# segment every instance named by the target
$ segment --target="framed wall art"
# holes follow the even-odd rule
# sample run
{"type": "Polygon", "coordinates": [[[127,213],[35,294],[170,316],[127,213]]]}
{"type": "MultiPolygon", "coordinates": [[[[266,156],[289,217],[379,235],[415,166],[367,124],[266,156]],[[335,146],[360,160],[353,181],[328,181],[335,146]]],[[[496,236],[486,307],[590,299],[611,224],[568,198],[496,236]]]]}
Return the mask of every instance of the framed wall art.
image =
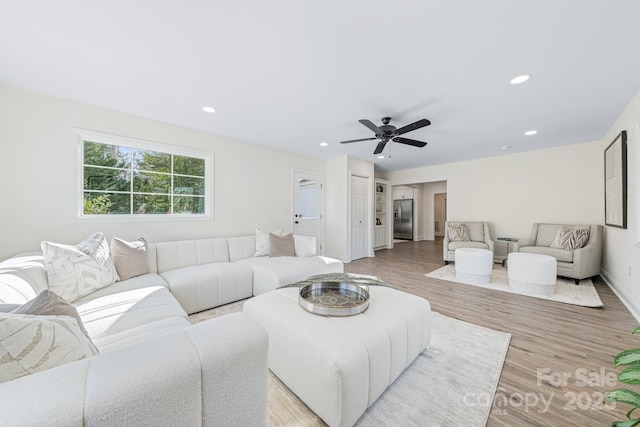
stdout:
{"type": "Polygon", "coordinates": [[[627,228],[627,133],[623,129],[616,137],[606,149],[604,153],[605,191],[605,225],[625,229],[627,228]]]}

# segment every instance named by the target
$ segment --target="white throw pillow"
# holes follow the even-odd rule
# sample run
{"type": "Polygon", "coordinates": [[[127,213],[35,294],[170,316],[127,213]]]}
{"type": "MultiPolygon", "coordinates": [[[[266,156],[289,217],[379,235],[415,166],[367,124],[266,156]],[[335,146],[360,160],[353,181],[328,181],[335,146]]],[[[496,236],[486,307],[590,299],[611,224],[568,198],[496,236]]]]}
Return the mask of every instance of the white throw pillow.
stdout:
{"type": "Polygon", "coordinates": [[[26,375],[94,356],[97,354],[94,347],[80,329],[77,322],[74,318],[66,316],[40,316],[17,314],[0,313],[0,378],[0,382],[9,381],[26,375]]]}
{"type": "MultiPolygon", "coordinates": [[[[265,232],[259,228],[256,228],[256,251],[253,257],[270,256],[270,233],[266,232],[265,232]]],[[[278,236],[282,236],[282,229],[277,229],[271,233],[278,236]]]]}
{"type": "Polygon", "coordinates": [[[41,243],[50,289],[63,298],[70,302],[113,283],[119,279],[118,275],[113,262],[107,241],[101,232],[97,232],[75,246],[64,245],[45,241],[41,243]]]}

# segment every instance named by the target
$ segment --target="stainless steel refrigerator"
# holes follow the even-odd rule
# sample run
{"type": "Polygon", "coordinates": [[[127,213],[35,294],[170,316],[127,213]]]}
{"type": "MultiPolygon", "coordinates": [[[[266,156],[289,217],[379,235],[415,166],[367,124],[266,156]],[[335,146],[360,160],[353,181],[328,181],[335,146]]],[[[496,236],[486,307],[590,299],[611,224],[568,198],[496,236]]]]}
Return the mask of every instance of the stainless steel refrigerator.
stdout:
{"type": "Polygon", "coordinates": [[[413,240],[413,199],[394,200],[394,239],[404,239],[413,240]]]}

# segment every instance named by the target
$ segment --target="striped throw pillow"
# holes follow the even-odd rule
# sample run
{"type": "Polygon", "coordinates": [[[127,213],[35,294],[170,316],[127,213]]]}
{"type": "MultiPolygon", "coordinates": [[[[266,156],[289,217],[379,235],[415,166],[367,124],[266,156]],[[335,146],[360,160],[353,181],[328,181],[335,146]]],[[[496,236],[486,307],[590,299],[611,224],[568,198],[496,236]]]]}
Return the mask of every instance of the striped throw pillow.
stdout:
{"type": "Polygon", "coordinates": [[[75,318],[64,316],[46,316],[0,313],[0,378],[0,382],[9,381],[27,375],[94,356],[97,352],[89,340],[82,332],[75,318]]]}
{"type": "Polygon", "coordinates": [[[468,230],[465,224],[448,224],[448,236],[450,241],[470,241],[468,230]]]}
{"type": "Polygon", "coordinates": [[[589,229],[582,227],[568,227],[563,226],[559,230],[550,247],[572,250],[578,249],[584,247],[587,243],[589,239],[589,229]]]}
{"type": "Polygon", "coordinates": [[[63,298],[70,302],[106,286],[116,282],[119,278],[111,256],[110,248],[102,232],[97,232],[75,246],[64,245],[45,241],[41,243],[50,289],[63,298]]]}

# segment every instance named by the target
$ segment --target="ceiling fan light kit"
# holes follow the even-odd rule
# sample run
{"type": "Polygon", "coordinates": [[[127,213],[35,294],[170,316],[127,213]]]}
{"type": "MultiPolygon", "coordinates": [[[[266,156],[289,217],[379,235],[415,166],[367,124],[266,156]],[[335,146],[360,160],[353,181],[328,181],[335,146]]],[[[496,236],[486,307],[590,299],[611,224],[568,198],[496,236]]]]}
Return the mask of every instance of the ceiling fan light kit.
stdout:
{"type": "Polygon", "coordinates": [[[389,124],[392,118],[388,117],[382,117],[382,126],[377,126],[368,119],[360,119],[359,122],[374,132],[375,136],[371,138],[366,138],[343,141],[340,143],[350,143],[380,139],[373,153],[375,155],[381,154],[387,143],[391,141],[413,146],[418,147],[424,147],[428,143],[406,138],[399,136],[412,131],[431,125],[430,121],[426,119],[422,119],[408,125],[398,128],[389,124]]]}

